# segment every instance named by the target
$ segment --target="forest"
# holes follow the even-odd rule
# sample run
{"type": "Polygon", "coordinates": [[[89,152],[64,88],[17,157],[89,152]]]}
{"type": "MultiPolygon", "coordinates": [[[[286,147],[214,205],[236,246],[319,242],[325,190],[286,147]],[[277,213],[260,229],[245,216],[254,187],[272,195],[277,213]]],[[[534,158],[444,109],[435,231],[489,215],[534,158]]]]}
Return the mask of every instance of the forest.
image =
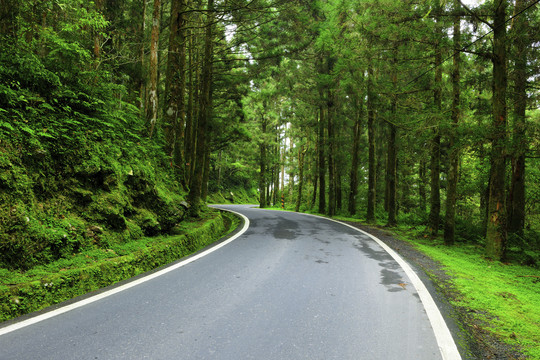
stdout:
{"type": "Polygon", "coordinates": [[[0,0],[0,307],[1,322],[153,269],[206,246],[237,225],[237,221],[208,208],[206,204],[241,203],[355,220],[388,231],[409,231],[427,254],[458,258],[452,272],[462,277],[454,282],[465,295],[454,299],[455,303],[469,299],[465,321],[472,333],[488,325],[470,320],[475,317],[501,323],[496,334],[538,356],[538,269],[540,262],[540,0],[0,0]]]}
{"type": "Polygon", "coordinates": [[[484,249],[486,259],[536,266],[540,265],[540,130],[539,77],[540,13],[537,0],[422,0],[418,1],[368,0],[0,0],[0,269],[24,271],[38,265],[68,258],[86,249],[109,249],[114,244],[176,232],[181,223],[205,216],[207,202],[250,202],[269,207],[352,217],[391,228],[401,224],[422,229],[425,238],[441,238],[448,247],[471,243],[484,249]]]}

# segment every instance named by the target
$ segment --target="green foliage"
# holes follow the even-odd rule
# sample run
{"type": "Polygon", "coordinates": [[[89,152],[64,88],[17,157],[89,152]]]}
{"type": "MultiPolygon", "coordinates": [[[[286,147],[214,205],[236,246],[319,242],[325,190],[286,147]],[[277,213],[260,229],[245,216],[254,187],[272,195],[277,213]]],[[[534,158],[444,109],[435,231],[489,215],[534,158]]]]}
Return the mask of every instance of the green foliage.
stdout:
{"type": "MultiPolygon", "coordinates": [[[[156,235],[170,231],[184,217],[183,191],[179,189],[174,172],[167,165],[160,140],[150,141],[142,137],[144,122],[137,107],[120,100],[127,92],[127,87],[112,83],[110,72],[95,69],[91,64],[91,53],[83,44],[76,33],[77,29],[102,28],[105,24],[83,23],[91,18],[91,13],[84,13],[80,25],[75,24],[61,33],[44,28],[38,39],[27,42],[22,39],[7,42],[0,56],[0,219],[2,223],[0,234],[0,267],[25,270],[71,256],[83,250],[107,248],[111,245],[141,238],[144,231],[156,235]],[[142,212],[155,220],[150,232],[148,222],[139,222],[142,212]]],[[[64,11],[78,11],[70,7],[64,11]]]]}

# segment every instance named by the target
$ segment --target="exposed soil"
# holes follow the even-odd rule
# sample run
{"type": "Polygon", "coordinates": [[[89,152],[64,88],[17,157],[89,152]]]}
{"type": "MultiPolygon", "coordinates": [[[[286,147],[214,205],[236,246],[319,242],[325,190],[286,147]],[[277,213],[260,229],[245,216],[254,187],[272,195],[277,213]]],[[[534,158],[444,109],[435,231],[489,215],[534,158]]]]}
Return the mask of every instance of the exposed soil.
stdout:
{"type": "Polygon", "coordinates": [[[348,224],[376,236],[395,251],[420,273],[419,275],[423,281],[431,278],[431,284],[426,284],[433,297],[440,305],[441,311],[453,333],[458,332],[456,342],[463,359],[515,360],[528,358],[515,348],[501,341],[486,329],[487,325],[474,318],[474,311],[464,307],[451,306],[449,301],[460,298],[460,294],[452,284],[452,277],[445,272],[441,264],[433,260],[417,250],[408,242],[398,239],[387,229],[368,226],[359,223],[344,221],[348,224]]]}

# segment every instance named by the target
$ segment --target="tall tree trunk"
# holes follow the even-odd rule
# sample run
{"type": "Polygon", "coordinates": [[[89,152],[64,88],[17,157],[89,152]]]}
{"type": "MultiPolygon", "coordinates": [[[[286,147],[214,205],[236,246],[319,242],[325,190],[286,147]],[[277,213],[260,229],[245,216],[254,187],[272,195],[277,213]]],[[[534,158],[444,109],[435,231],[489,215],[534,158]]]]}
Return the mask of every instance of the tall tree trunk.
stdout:
{"type": "MultiPolygon", "coordinates": [[[[313,192],[311,201],[310,206],[310,210],[311,208],[312,210],[315,205],[317,197],[318,181],[319,168],[318,157],[318,145],[316,145],[315,150],[315,155],[314,159],[315,165],[313,168],[314,171],[312,175],[313,179],[313,192]]],[[[318,140],[315,142],[318,143],[318,140]]]]}
{"type": "MultiPolygon", "coordinates": [[[[327,103],[326,110],[327,123],[328,139],[328,175],[329,186],[328,193],[328,216],[334,216],[336,211],[336,192],[335,169],[335,139],[334,135],[333,114],[332,110],[333,105],[331,101],[327,103]]],[[[332,96],[329,90],[328,94],[329,100],[332,96]]]]}
{"type": "Polygon", "coordinates": [[[17,17],[19,12],[20,0],[0,0],[0,34],[11,38],[15,37],[17,30],[17,17]]]}
{"type": "Polygon", "coordinates": [[[285,140],[286,138],[286,134],[283,139],[284,143],[283,148],[281,146],[279,147],[280,151],[280,155],[281,175],[281,183],[280,187],[281,199],[281,207],[284,208],[285,194],[285,188],[284,190],[285,182],[285,162],[286,144],[285,140]]]}
{"type": "Polygon", "coordinates": [[[492,61],[493,65],[493,125],[490,178],[486,242],[486,256],[494,260],[501,260],[505,257],[506,238],[507,240],[506,221],[505,190],[506,154],[505,144],[506,140],[507,107],[506,102],[507,76],[506,31],[506,18],[507,0],[495,0],[494,5],[494,32],[492,61]]]}
{"type": "Polygon", "coordinates": [[[334,169],[335,174],[335,178],[336,186],[335,184],[336,192],[336,212],[341,212],[343,208],[343,200],[342,181],[342,177],[338,170],[338,166],[336,161],[334,161],[335,165],[335,171],[334,169]]]}
{"type": "MultiPolygon", "coordinates": [[[[397,127],[393,124],[389,124],[390,133],[388,142],[387,165],[387,169],[388,213],[388,226],[397,226],[397,204],[396,200],[397,190],[397,154],[396,141],[397,127]]],[[[395,108],[395,99],[393,99],[392,108],[395,108]]],[[[394,110],[392,110],[393,115],[395,115],[394,110]]],[[[394,120],[396,116],[392,116],[394,120]]]]}
{"type": "Polygon", "coordinates": [[[322,214],[326,212],[326,200],[325,169],[326,169],[325,154],[324,150],[325,146],[325,122],[323,106],[321,105],[319,108],[319,126],[318,147],[319,151],[318,155],[319,161],[319,199],[318,212],[322,214]]]}
{"type": "MultiPolygon", "coordinates": [[[[93,51],[95,62],[95,67],[98,68],[100,57],[101,59],[101,36],[99,32],[100,31],[94,31],[94,44],[93,51]]],[[[104,13],[103,0],[96,0],[94,1],[97,12],[103,16],[104,13]]]]}
{"type": "Polygon", "coordinates": [[[191,217],[199,217],[201,206],[201,195],[205,163],[204,163],[208,138],[208,127],[212,112],[211,106],[212,98],[212,76],[213,54],[213,46],[214,0],[208,0],[206,25],[205,32],[205,40],[203,66],[201,77],[201,89],[199,103],[199,113],[197,127],[197,140],[195,161],[196,159],[195,169],[188,197],[191,205],[190,210],[191,217]]]}
{"type": "Polygon", "coordinates": [[[397,204],[396,200],[397,190],[397,151],[396,138],[397,128],[395,124],[397,120],[397,58],[398,48],[396,43],[394,50],[393,61],[393,72],[392,76],[393,88],[393,92],[391,100],[391,121],[389,124],[390,135],[389,133],[387,160],[387,176],[386,178],[387,182],[388,216],[388,226],[397,226],[397,204]]]}
{"type": "Polygon", "coordinates": [[[142,115],[144,116],[146,109],[147,104],[146,89],[145,52],[145,44],[146,22],[146,13],[147,5],[146,0],[142,0],[142,20],[140,26],[140,32],[139,36],[140,46],[139,53],[140,51],[140,61],[141,71],[139,88],[140,94],[140,110],[142,115]]]}
{"type": "Polygon", "coordinates": [[[427,165],[425,159],[421,158],[419,163],[419,167],[418,171],[419,179],[418,183],[419,195],[420,200],[419,205],[420,211],[422,212],[422,216],[424,216],[426,212],[427,204],[427,196],[426,185],[428,181],[427,176],[427,165]]]}
{"type": "Polygon", "coordinates": [[[368,129],[368,188],[367,211],[367,222],[374,222],[376,218],[376,196],[377,192],[376,185],[377,174],[376,159],[376,145],[375,122],[375,111],[373,83],[373,79],[374,73],[371,59],[368,64],[367,95],[368,129]]]}
{"type": "MultiPolygon", "coordinates": [[[[431,189],[430,204],[430,212],[428,220],[428,228],[431,236],[436,236],[439,230],[441,202],[440,197],[440,151],[441,139],[439,127],[442,114],[442,98],[441,94],[442,70],[442,56],[439,41],[442,37],[442,31],[440,21],[437,15],[435,30],[436,41],[434,50],[435,54],[435,59],[434,94],[433,92],[435,111],[437,112],[436,117],[435,134],[431,141],[431,152],[430,169],[431,173],[430,180],[431,189]]],[[[435,7],[437,12],[440,8],[438,1],[435,7]]]]}
{"type": "Polygon", "coordinates": [[[299,164],[299,180],[297,196],[295,210],[297,213],[300,209],[300,207],[302,200],[303,191],[304,183],[304,166],[306,150],[306,146],[302,145],[299,152],[299,156],[298,160],[299,164]]]}
{"type": "Polygon", "coordinates": [[[201,186],[202,187],[201,192],[201,199],[203,203],[206,203],[208,194],[208,185],[210,173],[210,161],[211,151],[210,146],[206,146],[205,150],[204,165],[203,176],[203,180],[201,186]]]}
{"type": "Polygon", "coordinates": [[[348,209],[349,215],[354,216],[356,213],[356,203],[358,191],[358,180],[359,158],[359,152],[361,124],[361,120],[363,109],[363,94],[360,94],[360,100],[355,98],[356,117],[354,126],[353,131],[353,149],[351,169],[350,176],[350,188],[348,204],[348,209]]]}
{"type": "Polygon", "coordinates": [[[154,0],[151,37],[149,73],[149,99],[147,116],[149,137],[152,138],[157,120],[158,114],[158,97],[157,93],[158,81],[158,49],[160,25],[160,20],[161,0],[154,0]]]}
{"type": "Polygon", "coordinates": [[[276,144],[273,150],[274,155],[273,157],[274,161],[273,172],[273,184],[274,182],[273,191],[273,205],[278,204],[279,200],[279,196],[280,182],[279,184],[280,176],[279,160],[280,154],[280,144],[279,146],[281,140],[279,130],[277,126],[275,128],[276,140],[276,144]]]}
{"type": "MultiPolygon", "coordinates": [[[[514,81],[513,134],[512,144],[513,148],[511,160],[512,172],[510,190],[508,204],[508,232],[523,236],[525,220],[525,153],[528,147],[528,141],[525,133],[526,121],[527,91],[527,63],[528,49],[529,45],[527,41],[528,37],[528,29],[527,18],[525,14],[515,17],[512,28],[513,36],[513,54],[515,65],[513,83],[514,81]]],[[[531,0],[516,0],[514,13],[518,13],[530,5],[531,0]]]]}
{"type": "Polygon", "coordinates": [[[166,141],[166,151],[171,157],[171,163],[175,164],[177,168],[183,170],[183,157],[184,150],[183,148],[185,108],[184,104],[185,82],[185,23],[184,14],[186,5],[185,0],[172,0],[171,7],[170,30],[168,56],[166,80],[164,117],[166,121],[164,125],[166,141]]]}
{"type": "MultiPolygon", "coordinates": [[[[444,235],[444,243],[447,245],[453,245],[455,240],[455,217],[457,193],[459,155],[459,150],[456,144],[456,128],[459,122],[460,116],[460,66],[461,34],[460,25],[461,17],[457,15],[454,19],[453,32],[453,52],[452,91],[453,95],[452,108],[452,123],[453,127],[450,131],[449,138],[449,143],[450,149],[446,207],[444,235]]],[[[460,0],[454,0],[455,13],[459,13],[461,9],[460,0]]]]}
{"type": "MultiPolygon", "coordinates": [[[[266,146],[265,139],[267,128],[266,120],[263,114],[261,125],[262,139],[259,145],[260,153],[260,163],[259,161],[260,166],[259,183],[260,198],[259,200],[260,204],[260,208],[266,208],[266,196],[265,191],[267,187],[266,184],[266,165],[267,161],[266,156],[266,146]]],[[[263,104],[263,112],[265,108],[266,108],[263,104]]]]}
{"type": "Polygon", "coordinates": [[[359,122],[358,119],[355,123],[353,131],[354,135],[353,142],[353,154],[351,166],[350,179],[350,186],[348,204],[348,212],[350,216],[354,216],[356,213],[356,205],[358,190],[358,175],[359,161],[358,157],[359,145],[359,131],[360,129],[359,122]]]}
{"type": "Polygon", "coordinates": [[[188,101],[185,122],[186,124],[184,134],[185,173],[185,183],[190,185],[194,158],[194,127],[196,123],[194,111],[194,100],[196,97],[197,87],[194,80],[194,67],[196,62],[194,59],[194,35],[193,30],[187,30],[188,44],[188,84],[187,88],[188,94],[188,101]]]}

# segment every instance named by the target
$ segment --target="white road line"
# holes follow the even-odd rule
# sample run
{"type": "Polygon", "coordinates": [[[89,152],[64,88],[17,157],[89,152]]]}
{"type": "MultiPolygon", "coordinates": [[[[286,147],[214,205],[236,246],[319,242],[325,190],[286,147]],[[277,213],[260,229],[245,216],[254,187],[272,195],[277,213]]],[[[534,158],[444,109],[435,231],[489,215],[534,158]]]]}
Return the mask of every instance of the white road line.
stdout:
{"type": "Polygon", "coordinates": [[[244,222],[243,228],[236,234],[230,238],[198,254],[176,264],[151,274],[91,297],[81,300],[54,310],[5,327],[0,329],[0,336],[54,317],[67,312],[84,306],[100,300],[151,280],[182,267],[203,257],[223,247],[241,236],[249,227],[249,219],[245,216],[237,212],[226,209],[222,209],[233,213],[243,218],[244,222]]]}
{"type": "Polygon", "coordinates": [[[420,298],[425,309],[434,332],[441,355],[443,360],[460,360],[462,359],[449,329],[436,304],[422,281],[407,263],[393,250],[381,240],[374,236],[366,232],[351,225],[332,219],[311,214],[303,214],[329,220],[346,226],[364,234],[379,244],[403,269],[415,288],[420,298]]]}

